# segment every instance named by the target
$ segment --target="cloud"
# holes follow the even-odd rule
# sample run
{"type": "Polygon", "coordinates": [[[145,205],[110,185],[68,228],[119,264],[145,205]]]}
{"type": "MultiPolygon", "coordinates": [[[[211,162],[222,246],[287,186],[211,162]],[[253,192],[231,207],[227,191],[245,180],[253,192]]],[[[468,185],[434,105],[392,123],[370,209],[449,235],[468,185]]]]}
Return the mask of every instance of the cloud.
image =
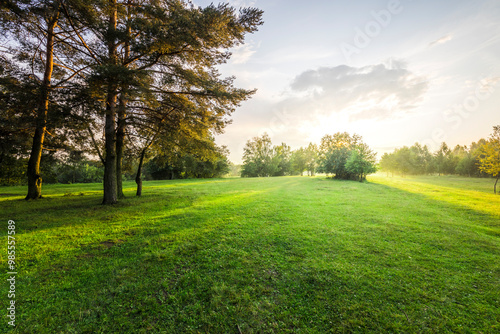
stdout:
{"type": "Polygon", "coordinates": [[[247,7],[251,7],[255,6],[256,1],[254,0],[234,0],[228,3],[235,8],[247,7]]]}
{"type": "Polygon", "coordinates": [[[315,70],[308,70],[300,74],[291,82],[289,97],[281,103],[288,110],[308,108],[319,116],[334,113],[343,113],[348,114],[351,120],[369,119],[380,119],[392,117],[406,112],[419,106],[428,87],[427,80],[410,72],[404,62],[392,60],[387,63],[361,67],[353,67],[345,65],[341,65],[334,67],[322,67],[315,70]]]}
{"type": "Polygon", "coordinates": [[[256,51],[251,49],[254,47],[253,43],[245,43],[247,44],[242,44],[235,47],[231,50],[232,54],[231,59],[233,64],[242,64],[247,62],[256,51]]]}
{"type": "Polygon", "coordinates": [[[452,35],[450,35],[448,34],[430,43],[429,43],[428,47],[432,47],[436,45],[443,44],[453,39],[452,35]]]}
{"type": "Polygon", "coordinates": [[[304,71],[288,82],[288,87],[282,95],[278,96],[257,95],[249,101],[244,103],[239,111],[235,113],[233,126],[227,128],[227,133],[221,143],[227,144],[234,153],[230,158],[240,162],[242,148],[235,143],[242,143],[254,136],[262,135],[265,131],[270,135],[274,143],[285,142],[295,148],[303,146],[310,142],[318,143],[323,135],[340,131],[363,134],[378,131],[377,126],[401,120],[405,115],[415,111],[420,106],[428,88],[427,79],[412,73],[404,62],[393,60],[380,64],[358,67],[343,65],[313,69],[304,71]]]}

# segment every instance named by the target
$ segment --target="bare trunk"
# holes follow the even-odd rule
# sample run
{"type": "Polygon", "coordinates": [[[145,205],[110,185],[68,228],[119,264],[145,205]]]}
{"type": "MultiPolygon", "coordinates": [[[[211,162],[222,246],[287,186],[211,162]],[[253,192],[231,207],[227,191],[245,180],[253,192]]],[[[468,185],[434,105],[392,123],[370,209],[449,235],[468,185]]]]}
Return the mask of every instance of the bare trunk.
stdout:
{"type": "Polygon", "coordinates": [[[40,164],[42,153],[47,121],[47,116],[49,104],[49,98],[52,72],[53,70],[53,58],[54,36],[54,30],[57,24],[58,18],[58,14],[57,12],[47,25],[47,32],[46,55],[44,76],[40,92],[40,98],[37,111],[35,130],[33,138],[32,148],[27,168],[28,184],[28,192],[25,199],[28,200],[41,198],[42,179],[40,173],[40,164]]]}
{"type": "Polygon", "coordinates": [[[125,198],[123,193],[122,178],[122,169],[124,150],[125,145],[126,125],[126,102],[123,91],[119,99],[118,114],[118,118],[116,136],[116,166],[117,188],[117,194],[118,198],[125,198]]]}
{"type": "MultiPolygon", "coordinates": [[[[118,198],[126,198],[123,192],[122,179],[122,172],[123,158],[125,146],[126,126],[127,126],[126,121],[127,94],[127,85],[123,85],[121,93],[119,99],[118,116],[117,131],[116,146],[117,158],[117,194],[118,198]]],[[[126,62],[130,55],[130,45],[128,39],[125,43],[125,51],[124,58],[126,62]]],[[[127,28],[127,38],[129,38],[131,33],[131,29],[129,25],[127,28]]]]}
{"type": "MultiPolygon", "coordinates": [[[[116,78],[107,78],[107,96],[106,105],[105,128],[105,166],[103,186],[104,190],[103,200],[102,204],[114,204],[118,201],[117,192],[117,176],[116,169],[117,165],[116,146],[116,125],[115,121],[116,115],[116,103],[118,92],[116,83],[112,81],[116,78]]],[[[108,53],[112,64],[117,64],[117,47],[115,41],[115,34],[117,19],[116,0],[110,0],[110,4],[115,7],[109,18],[108,37],[108,53]]]]}
{"type": "Polygon", "coordinates": [[[115,204],[117,201],[117,177],[116,168],[117,164],[116,149],[115,116],[116,112],[116,88],[110,87],[108,91],[105,122],[105,152],[106,150],[105,159],[104,184],[104,191],[103,204],[115,204]]]}
{"type": "Polygon", "coordinates": [[[497,175],[496,181],[494,185],[494,194],[498,193],[496,192],[496,188],[498,181],[500,177],[500,173],[499,175],[497,175]]]}
{"type": "Polygon", "coordinates": [[[141,153],[139,164],[136,176],[135,181],[137,185],[137,189],[136,196],[141,196],[142,194],[142,168],[145,155],[146,151],[146,148],[144,148],[141,153]]]}

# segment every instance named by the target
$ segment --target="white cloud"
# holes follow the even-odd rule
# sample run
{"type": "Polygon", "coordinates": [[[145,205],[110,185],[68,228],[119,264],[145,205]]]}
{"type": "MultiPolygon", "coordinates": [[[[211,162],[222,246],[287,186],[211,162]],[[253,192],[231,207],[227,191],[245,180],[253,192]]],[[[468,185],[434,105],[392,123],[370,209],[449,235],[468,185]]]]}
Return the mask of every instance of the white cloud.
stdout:
{"type": "Polygon", "coordinates": [[[429,43],[428,47],[432,47],[436,45],[443,44],[453,39],[453,36],[449,34],[448,34],[430,43],[429,43]]]}
{"type": "Polygon", "coordinates": [[[345,113],[352,119],[381,119],[388,118],[402,114],[419,106],[428,87],[426,78],[418,76],[409,71],[404,62],[391,60],[386,64],[382,64],[360,67],[354,67],[343,65],[332,67],[322,67],[318,69],[305,71],[297,76],[291,84],[291,96],[286,100],[282,102],[289,110],[306,108],[309,110],[313,109],[318,116],[334,113],[345,113]]]}
{"type": "Polygon", "coordinates": [[[243,64],[247,62],[256,51],[254,49],[253,51],[254,44],[250,42],[251,43],[242,44],[235,47],[231,50],[232,54],[231,60],[233,64],[243,64]]]}
{"type": "Polygon", "coordinates": [[[254,7],[256,3],[256,1],[254,0],[230,0],[232,1],[227,1],[230,5],[236,8],[247,7],[254,7]]]}

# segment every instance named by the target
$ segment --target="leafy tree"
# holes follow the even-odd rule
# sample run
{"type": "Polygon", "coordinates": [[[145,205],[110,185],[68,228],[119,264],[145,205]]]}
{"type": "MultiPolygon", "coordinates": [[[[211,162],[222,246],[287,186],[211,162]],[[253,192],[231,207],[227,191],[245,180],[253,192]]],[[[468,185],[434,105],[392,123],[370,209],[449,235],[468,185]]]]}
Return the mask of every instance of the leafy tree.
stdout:
{"type": "Polygon", "coordinates": [[[278,171],[278,167],[276,159],[274,159],[274,152],[271,140],[267,133],[259,137],[255,137],[252,139],[247,141],[245,148],[244,147],[243,163],[241,175],[243,177],[265,177],[274,175],[278,171]]]}
{"type": "Polygon", "coordinates": [[[291,155],[291,166],[292,174],[298,174],[303,175],[303,173],[307,168],[307,156],[306,149],[302,148],[293,151],[291,155]]]}
{"type": "Polygon", "coordinates": [[[35,95],[36,85],[5,57],[0,57],[0,169],[0,183],[6,185],[17,184],[21,184],[25,178],[26,169],[31,145],[30,138],[32,131],[31,123],[33,118],[31,114],[36,105],[35,95]]]}
{"type": "Polygon", "coordinates": [[[34,132],[30,157],[27,165],[28,187],[28,193],[25,199],[37,199],[41,197],[42,178],[40,171],[40,165],[47,126],[50,96],[52,88],[52,78],[54,70],[54,58],[55,38],[56,34],[60,33],[59,22],[61,4],[60,1],[16,1],[12,0],[2,4],[2,17],[0,30],[4,36],[8,37],[11,42],[8,51],[18,62],[23,62],[30,67],[32,80],[37,84],[36,90],[37,102],[35,108],[34,132]]]}
{"type": "Polygon", "coordinates": [[[347,160],[345,168],[350,173],[361,182],[366,179],[367,174],[376,173],[376,155],[365,143],[361,143],[353,150],[347,160]]]}
{"type": "Polygon", "coordinates": [[[447,144],[443,142],[440,147],[438,151],[435,153],[435,157],[434,162],[435,168],[438,175],[445,174],[454,174],[456,168],[457,162],[453,155],[452,151],[448,148],[447,144]]]}
{"type": "Polygon", "coordinates": [[[271,176],[280,176],[291,175],[292,171],[292,162],[291,160],[292,154],[290,146],[289,146],[284,143],[280,144],[282,145],[275,146],[273,150],[272,165],[276,166],[276,171],[271,176]]]}
{"type": "Polygon", "coordinates": [[[328,174],[333,174],[335,178],[342,179],[349,179],[354,176],[345,167],[347,161],[352,152],[361,141],[361,137],[357,135],[350,136],[347,132],[341,133],[340,132],[333,135],[326,135],[321,139],[321,143],[319,149],[319,171],[328,174]]]}
{"type": "Polygon", "coordinates": [[[318,148],[316,144],[310,143],[309,144],[305,151],[306,161],[306,169],[308,172],[310,176],[314,176],[317,167],[318,161],[318,148]]]}
{"type": "Polygon", "coordinates": [[[375,166],[375,155],[362,140],[360,136],[355,134],[351,136],[347,132],[341,133],[340,132],[333,135],[327,135],[322,138],[319,151],[319,171],[329,174],[333,174],[335,178],[341,179],[362,180],[365,178],[366,174],[374,172],[375,166]]]}
{"type": "Polygon", "coordinates": [[[214,178],[221,177],[230,172],[230,164],[227,157],[228,152],[225,147],[220,147],[214,146],[215,151],[210,157],[199,155],[199,150],[196,154],[186,153],[182,153],[174,158],[173,156],[158,155],[147,163],[145,167],[148,178],[157,179],[171,179],[194,178],[214,178]]]}
{"type": "Polygon", "coordinates": [[[408,149],[410,150],[409,154],[409,173],[415,175],[421,174],[425,174],[431,171],[432,160],[433,158],[427,147],[428,146],[422,146],[418,143],[416,143],[408,149]]]}
{"type": "Polygon", "coordinates": [[[395,158],[395,154],[393,153],[384,153],[381,158],[379,165],[380,166],[380,170],[393,174],[398,171],[397,164],[395,158]]]}
{"type": "Polygon", "coordinates": [[[496,180],[494,186],[494,192],[496,195],[496,188],[498,181],[500,177],[500,125],[498,125],[493,127],[493,132],[489,139],[482,145],[480,149],[479,166],[480,170],[488,174],[493,176],[496,180]]]}

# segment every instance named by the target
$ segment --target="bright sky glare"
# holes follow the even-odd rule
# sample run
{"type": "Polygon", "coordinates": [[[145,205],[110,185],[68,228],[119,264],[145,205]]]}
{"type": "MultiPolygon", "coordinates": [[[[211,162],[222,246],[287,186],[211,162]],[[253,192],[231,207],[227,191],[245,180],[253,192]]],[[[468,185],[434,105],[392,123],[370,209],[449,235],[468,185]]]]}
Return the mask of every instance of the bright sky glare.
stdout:
{"type": "MultiPolygon", "coordinates": [[[[247,140],[267,132],[276,146],[283,141],[295,149],[312,142],[319,143],[323,135],[343,131],[360,134],[369,146],[380,155],[395,148],[420,142],[428,145],[434,152],[444,140],[452,147],[458,144],[467,145],[491,134],[493,125],[500,125],[500,1],[496,0],[374,0],[342,1],[238,0],[228,2],[235,7],[256,7],[264,10],[264,23],[257,33],[247,36],[245,44],[234,49],[231,61],[219,69],[225,76],[236,75],[236,87],[259,89],[256,94],[233,113],[233,123],[227,127],[225,133],[216,138],[218,144],[228,146],[231,152],[230,159],[235,163],[241,163],[244,146],[247,140]]],[[[212,1],[196,0],[196,5],[205,6],[212,1]]]]}

